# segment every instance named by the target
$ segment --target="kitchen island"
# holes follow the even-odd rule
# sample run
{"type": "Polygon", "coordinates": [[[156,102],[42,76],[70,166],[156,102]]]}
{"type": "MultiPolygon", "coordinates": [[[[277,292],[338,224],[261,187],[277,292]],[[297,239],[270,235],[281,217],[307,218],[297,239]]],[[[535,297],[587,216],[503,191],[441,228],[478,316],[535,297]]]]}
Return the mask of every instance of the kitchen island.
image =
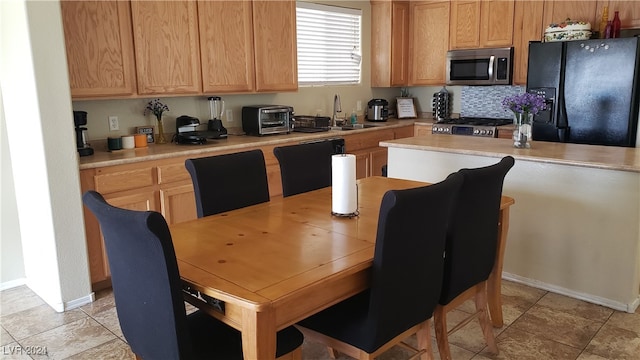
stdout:
{"type": "Polygon", "coordinates": [[[633,312],[640,303],[640,149],[616,147],[540,142],[533,142],[531,149],[517,149],[512,147],[512,140],[479,138],[467,136],[428,135],[380,142],[380,146],[388,148],[388,177],[433,182],[437,182],[461,168],[485,166],[498,162],[503,156],[512,155],[517,161],[505,178],[504,194],[515,198],[516,203],[511,210],[510,226],[504,260],[504,278],[624,311],[633,312]]]}

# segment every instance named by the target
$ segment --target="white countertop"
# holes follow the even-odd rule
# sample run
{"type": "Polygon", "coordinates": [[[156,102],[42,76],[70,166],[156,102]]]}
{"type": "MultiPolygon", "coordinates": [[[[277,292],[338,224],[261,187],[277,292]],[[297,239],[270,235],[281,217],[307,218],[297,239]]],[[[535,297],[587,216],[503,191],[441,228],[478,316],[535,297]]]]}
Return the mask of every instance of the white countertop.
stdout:
{"type": "Polygon", "coordinates": [[[517,159],[539,162],[605,169],[640,172],[640,149],[635,148],[574,144],[534,141],[531,149],[518,149],[513,147],[513,141],[509,139],[483,138],[469,136],[431,135],[380,142],[381,147],[412,149],[495,157],[510,155],[517,159]]]}

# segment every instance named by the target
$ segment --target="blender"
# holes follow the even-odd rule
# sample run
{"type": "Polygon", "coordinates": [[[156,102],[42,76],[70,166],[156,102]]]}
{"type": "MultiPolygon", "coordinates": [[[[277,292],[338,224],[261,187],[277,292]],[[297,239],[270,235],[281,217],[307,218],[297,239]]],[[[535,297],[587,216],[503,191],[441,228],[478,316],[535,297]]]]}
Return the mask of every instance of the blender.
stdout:
{"type": "Polygon", "coordinates": [[[208,126],[207,130],[210,132],[216,133],[218,138],[227,137],[227,130],[222,124],[221,118],[224,111],[224,101],[218,96],[208,97],[210,112],[210,119],[208,122],[208,126]]]}

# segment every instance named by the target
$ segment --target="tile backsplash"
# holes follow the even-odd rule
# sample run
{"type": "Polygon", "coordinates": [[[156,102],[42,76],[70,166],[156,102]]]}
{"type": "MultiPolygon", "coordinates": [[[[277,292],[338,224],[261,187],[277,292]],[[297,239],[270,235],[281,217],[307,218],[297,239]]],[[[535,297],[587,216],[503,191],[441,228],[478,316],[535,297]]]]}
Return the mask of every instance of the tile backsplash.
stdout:
{"type": "Polygon", "coordinates": [[[526,90],[524,86],[463,86],[461,93],[461,111],[460,115],[466,117],[485,117],[510,119],[514,115],[509,111],[502,108],[502,101],[505,97],[517,94],[522,93],[526,90]]]}

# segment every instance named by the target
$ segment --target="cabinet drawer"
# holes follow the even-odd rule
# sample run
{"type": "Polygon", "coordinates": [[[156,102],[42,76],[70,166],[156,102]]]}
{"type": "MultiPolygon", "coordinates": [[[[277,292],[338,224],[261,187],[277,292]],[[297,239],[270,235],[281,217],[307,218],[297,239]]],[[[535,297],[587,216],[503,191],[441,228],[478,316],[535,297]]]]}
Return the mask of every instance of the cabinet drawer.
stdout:
{"type": "Polygon", "coordinates": [[[379,146],[379,142],[394,139],[394,134],[393,129],[388,129],[384,130],[381,130],[368,133],[359,134],[351,136],[346,136],[345,141],[346,151],[350,152],[362,149],[370,148],[379,146]]]}
{"type": "Polygon", "coordinates": [[[188,172],[185,167],[184,162],[180,162],[182,163],[177,163],[165,165],[160,165],[157,167],[158,175],[158,183],[161,184],[185,180],[191,180],[190,174],[188,172]]]}
{"type": "Polygon", "coordinates": [[[127,170],[115,172],[109,172],[98,170],[94,178],[96,191],[100,193],[104,194],[127,190],[145,187],[154,185],[153,167],[145,167],[147,168],[127,170]]]}

